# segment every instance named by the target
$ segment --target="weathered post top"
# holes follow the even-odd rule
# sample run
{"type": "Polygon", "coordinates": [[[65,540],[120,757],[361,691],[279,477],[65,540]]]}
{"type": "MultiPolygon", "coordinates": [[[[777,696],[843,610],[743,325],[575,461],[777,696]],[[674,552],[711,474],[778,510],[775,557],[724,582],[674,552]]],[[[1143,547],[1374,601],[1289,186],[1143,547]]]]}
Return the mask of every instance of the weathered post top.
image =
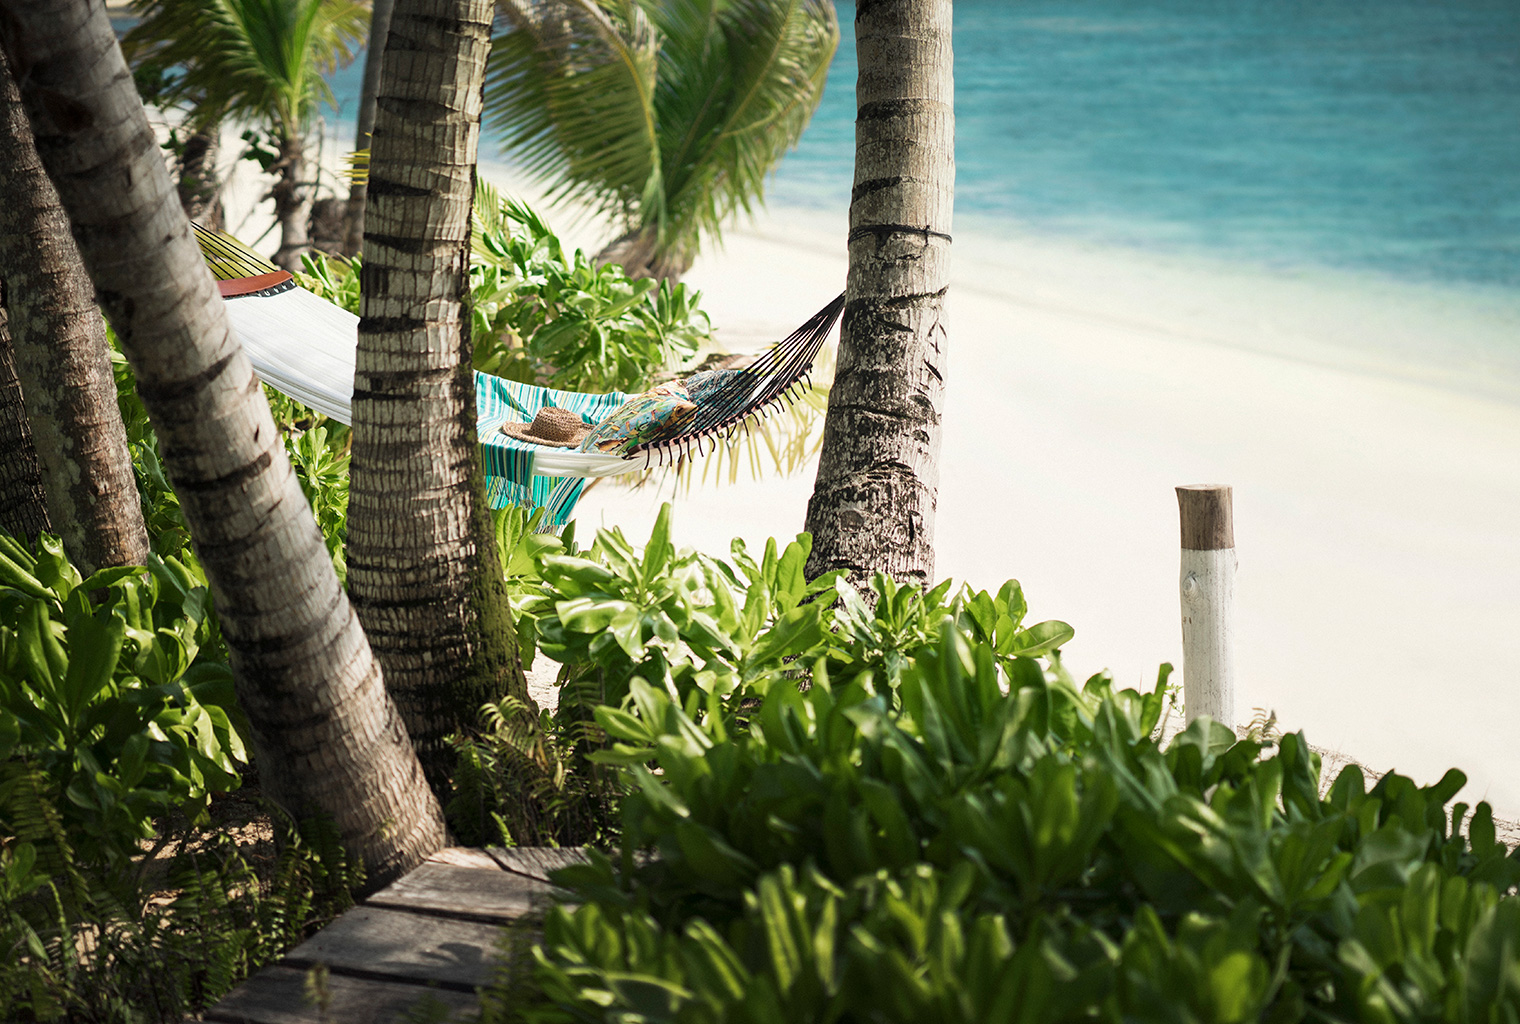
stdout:
{"type": "Polygon", "coordinates": [[[1232,488],[1228,485],[1202,484],[1179,486],[1175,488],[1179,503],[1181,531],[1181,546],[1184,550],[1207,551],[1234,548],[1232,505],[1232,488]]]}

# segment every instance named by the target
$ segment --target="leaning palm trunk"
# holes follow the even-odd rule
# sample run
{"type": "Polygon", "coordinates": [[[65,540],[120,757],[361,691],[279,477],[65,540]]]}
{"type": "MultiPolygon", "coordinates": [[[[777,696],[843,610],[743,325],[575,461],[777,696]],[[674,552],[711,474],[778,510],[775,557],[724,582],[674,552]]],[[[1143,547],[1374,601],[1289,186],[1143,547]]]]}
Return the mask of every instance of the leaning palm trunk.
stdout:
{"type": "Polygon", "coordinates": [[[0,0],[0,41],[15,66],[27,68],[21,92],[44,164],[62,195],[88,268],[132,365],[211,586],[236,677],[239,700],[251,725],[264,792],[298,818],[330,817],[351,852],[363,858],[371,883],[383,885],[444,842],[442,820],[356,618],[340,586],[249,362],[227,326],[225,310],[182,210],[102,5],[85,0],[0,0]]]}
{"type": "Polygon", "coordinates": [[[859,64],[856,168],[850,218],[848,278],[837,369],[829,403],[817,479],[806,522],[814,540],[808,566],[809,576],[840,568],[859,584],[878,571],[921,583],[932,579],[945,350],[944,303],[947,288],[953,187],[953,97],[950,0],[880,0],[859,6],[856,23],[859,64]]]}
{"type": "Polygon", "coordinates": [[[144,563],[150,550],[113,378],[104,324],[95,302],[95,290],[83,266],[58,197],[39,160],[17,89],[4,57],[0,55],[0,275],[8,285],[9,324],[15,362],[54,531],[62,537],[69,556],[88,574],[102,567],[144,563]]]}
{"type": "MultiPolygon", "coordinates": [[[[356,123],[355,147],[367,150],[373,130],[382,62],[395,0],[372,0],[369,41],[365,58],[356,123]]],[[[367,178],[363,175],[355,175],[344,211],[344,254],[351,256],[359,253],[362,246],[367,198],[367,178]]]]}
{"type": "Polygon", "coordinates": [[[445,737],[474,725],[480,705],[509,693],[527,699],[476,450],[468,275],[471,212],[484,66],[490,47],[491,4],[486,0],[399,0],[393,14],[372,142],[361,287],[362,302],[354,393],[348,541],[349,592],[385,670],[387,682],[435,788],[444,785],[451,764],[445,737]]]}
{"type": "Polygon", "coordinates": [[[305,180],[306,166],[304,139],[298,135],[287,135],[282,139],[279,157],[271,169],[279,174],[271,192],[276,220],[281,230],[281,243],[272,260],[277,266],[293,272],[301,269],[301,256],[311,249],[308,229],[313,199],[312,190],[305,180]]]}
{"type": "Polygon", "coordinates": [[[20,383],[16,373],[7,322],[4,281],[0,281],[0,451],[4,451],[4,458],[0,458],[0,528],[13,536],[34,540],[38,534],[51,529],[40,472],[24,407],[20,383]]]}

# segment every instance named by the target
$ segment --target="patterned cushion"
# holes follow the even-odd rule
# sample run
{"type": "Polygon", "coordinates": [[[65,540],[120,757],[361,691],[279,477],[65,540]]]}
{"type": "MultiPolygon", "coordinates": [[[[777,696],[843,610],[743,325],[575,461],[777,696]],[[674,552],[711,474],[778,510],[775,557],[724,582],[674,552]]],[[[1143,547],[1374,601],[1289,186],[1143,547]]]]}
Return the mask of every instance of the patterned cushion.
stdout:
{"type": "Polygon", "coordinates": [[[612,454],[625,454],[628,448],[673,436],[692,418],[698,407],[679,381],[657,386],[628,400],[595,426],[579,446],[580,451],[600,451],[612,454]]]}
{"type": "Polygon", "coordinates": [[[736,369],[702,371],[692,374],[679,382],[685,387],[691,399],[699,405],[707,404],[723,387],[744,376],[743,371],[736,369]]]}

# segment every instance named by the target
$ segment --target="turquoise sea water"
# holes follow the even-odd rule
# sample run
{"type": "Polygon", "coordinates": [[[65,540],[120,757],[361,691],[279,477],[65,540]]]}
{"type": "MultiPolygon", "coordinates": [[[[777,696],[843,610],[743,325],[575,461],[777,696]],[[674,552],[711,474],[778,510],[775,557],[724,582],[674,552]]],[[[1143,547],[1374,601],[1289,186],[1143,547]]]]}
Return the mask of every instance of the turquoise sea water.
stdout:
{"type": "MultiPolygon", "coordinates": [[[[1276,269],[1332,268],[1520,293],[1520,3],[1511,0],[955,0],[958,229],[990,233],[1015,230],[1100,244],[1213,257],[1276,269]]],[[[855,60],[852,3],[838,3],[843,36],[823,101],[798,150],[786,159],[768,191],[773,205],[844,207],[852,180],[855,60]]],[[[356,64],[333,82],[346,120],[351,117],[360,73],[356,64]]]]}
{"type": "MultiPolygon", "coordinates": [[[[957,223],[963,228],[1014,227],[1101,243],[1214,255],[1272,267],[1327,266],[1417,279],[1520,288],[1520,5],[1513,0],[1086,0],[955,0],[957,223]]],[[[853,5],[840,3],[842,40],[821,108],[798,150],[782,165],[771,194],[788,205],[846,201],[850,185],[854,107],[853,5]]]]}

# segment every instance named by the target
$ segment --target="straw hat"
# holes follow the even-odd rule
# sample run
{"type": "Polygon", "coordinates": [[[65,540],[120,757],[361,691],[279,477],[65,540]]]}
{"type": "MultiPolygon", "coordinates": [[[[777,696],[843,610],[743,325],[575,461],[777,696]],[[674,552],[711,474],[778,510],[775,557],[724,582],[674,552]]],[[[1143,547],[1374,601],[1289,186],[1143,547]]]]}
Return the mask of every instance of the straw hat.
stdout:
{"type": "Polygon", "coordinates": [[[510,422],[502,424],[500,432],[516,439],[550,447],[573,447],[579,444],[591,430],[591,426],[583,421],[577,414],[565,409],[549,406],[539,410],[531,423],[510,422]]]}

